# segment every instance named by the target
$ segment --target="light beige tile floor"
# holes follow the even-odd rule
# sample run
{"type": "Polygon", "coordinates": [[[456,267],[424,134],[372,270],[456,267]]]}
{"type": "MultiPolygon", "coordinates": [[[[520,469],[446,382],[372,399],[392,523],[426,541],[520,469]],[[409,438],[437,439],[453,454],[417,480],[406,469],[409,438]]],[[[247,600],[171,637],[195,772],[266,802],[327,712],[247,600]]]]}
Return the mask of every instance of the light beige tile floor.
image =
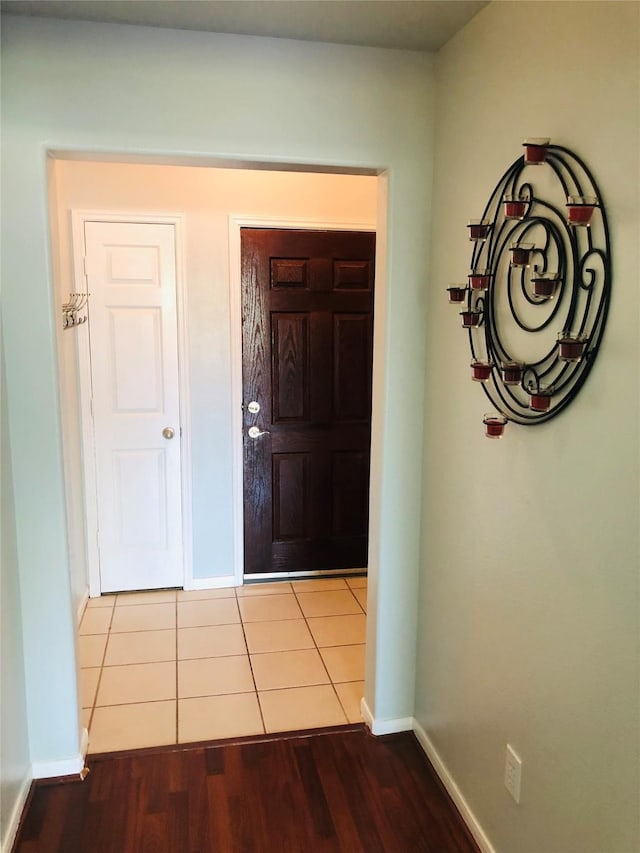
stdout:
{"type": "Polygon", "coordinates": [[[112,595],[90,600],[81,623],[78,640],[82,718],[90,733],[89,753],[181,743],[361,722],[360,703],[363,692],[367,581],[365,577],[256,584],[220,590],[143,592],[112,595]]]}

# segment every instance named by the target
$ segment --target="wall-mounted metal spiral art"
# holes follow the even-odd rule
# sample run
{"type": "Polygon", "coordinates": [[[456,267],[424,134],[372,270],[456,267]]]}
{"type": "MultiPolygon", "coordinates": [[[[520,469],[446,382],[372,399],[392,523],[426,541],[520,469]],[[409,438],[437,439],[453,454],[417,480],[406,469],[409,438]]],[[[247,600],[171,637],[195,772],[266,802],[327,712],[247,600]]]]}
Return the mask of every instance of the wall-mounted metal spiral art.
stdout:
{"type": "Polygon", "coordinates": [[[538,139],[525,142],[525,153],[510,166],[493,191],[480,219],[469,222],[469,238],[474,244],[468,283],[448,287],[449,301],[461,307],[462,324],[468,331],[472,358],[471,373],[499,412],[485,415],[486,435],[500,438],[507,420],[527,426],[545,422],[562,412],[576,396],[592,368],[604,331],[610,299],[611,269],[608,226],[602,198],[595,181],[585,164],[569,149],[538,139]]]}

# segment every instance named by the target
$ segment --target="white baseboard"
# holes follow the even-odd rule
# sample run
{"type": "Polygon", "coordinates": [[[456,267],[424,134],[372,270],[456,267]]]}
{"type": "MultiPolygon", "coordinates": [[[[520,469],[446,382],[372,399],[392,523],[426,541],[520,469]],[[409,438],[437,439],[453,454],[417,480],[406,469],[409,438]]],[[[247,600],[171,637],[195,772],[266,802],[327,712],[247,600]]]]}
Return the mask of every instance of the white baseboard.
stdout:
{"type": "Polygon", "coordinates": [[[423,727],[414,719],[412,728],[417,739],[437,774],[456,806],[461,816],[474,838],[482,853],[496,853],[495,850],[451,775],[449,771],[423,727]]]}
{"type": "Polygon", "coordinates": [[[86,609],[88,603],[89,597],[89,592],[88,588],[86,588],[77,609],[76,617],[77,621],[77,626],[79,627],[86,609]]]}
{"type": "Polygon", "coordinates": [[[86,756],[88,751],[89,741],[89,732],[87,728],[83,728],[82,731],[81,736],[80,753],[83,760],[83,765],[86,760],[86,756]]]}
{"type": "Polygon", "coordinates": [[[34,779],[53,778],[65,776],[81,775],[84,769],[86,756],[88,751],[89,741],[89,733],[87,728],[82,728],[81,732],[80,747],[79,755],[71,759],[49,762],[34,762],[32,766],[32,774],[34,779]]]}
{"type": "Polygon", "coordinates": [[[362,697],[360,706],[362,715],[366,724],[370,730],[373,730],[373,716],[366,701],[364,697],[362,697]]]}
{"type": "Polygon", "coordinates": [[[361,711],[365,722],[373,734],[377,736],[412,730],[414,721],[412,717],[385,719],[378,719],[374,717],[364,697],[361,701],[361,711]]]}
{"type": "Polygon", "coordinates": [[[73,775],[80,776],[84,766],[89,743],[89,729],[83,728],[81,736],[80,754],[77,758],[53,762],[36,762],[30,767],[31,773],[26,775],[21,785],[3,836],[0,842],[0,853],[10,853],[17,833],[32,781],[35,779],[50,778],[73,775]]]}
{"type": "Polygon", "coordinates": [[[188,587],[185,584],[185,589],[196,590],[201,590],[223,588],[233,587],[238,585],[238,581],[235,575],[228,575],[224,576],[218,576],[202,578],[191,578],[188,587]]]}
{"type": "Polygon", "coordinates": [[[0,849],[1,853],[9,853],[12,849],[18,830],[23,811],[29,794],[32,778],[28,773],[24,778],[20,787],[0,844],[0,849]]]}
{"type": "Polygon", "coordinates": [[[69,759],[64,759],[56,761],[42,762],[34,762],[32,766],[33,779],[54,778],[68,776],[79,776],[83,770],[85,765],[84,756],[79,753],[76,757],[69,759]]]}

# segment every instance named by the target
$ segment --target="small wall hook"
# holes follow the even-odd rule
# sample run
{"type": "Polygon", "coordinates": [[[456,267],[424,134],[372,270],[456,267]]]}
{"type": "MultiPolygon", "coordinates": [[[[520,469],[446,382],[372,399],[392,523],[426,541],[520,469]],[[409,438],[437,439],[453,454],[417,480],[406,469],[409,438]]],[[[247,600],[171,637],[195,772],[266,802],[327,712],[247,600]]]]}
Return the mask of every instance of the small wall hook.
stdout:
{"type": "Polygon", "coordinates": [[[68,301],[62,304],[61,308],[62,310],[63,328],[66,329],[81,325],[87,322],[87,315],[78,316],[80,312],[87,307],[88,301],[89,293],[70,292],[68,301]]]}

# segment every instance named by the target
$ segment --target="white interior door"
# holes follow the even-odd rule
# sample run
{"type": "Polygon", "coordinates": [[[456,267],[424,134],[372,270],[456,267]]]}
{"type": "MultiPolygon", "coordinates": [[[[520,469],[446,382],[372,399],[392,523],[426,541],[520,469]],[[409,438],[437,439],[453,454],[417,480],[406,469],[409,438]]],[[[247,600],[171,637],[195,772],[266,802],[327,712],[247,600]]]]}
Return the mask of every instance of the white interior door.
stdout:
{"type": "Polygon", "coordinates": [[[101,592],[182,586],[181,445],[177,340],[175,227],[171,224],[86,221],[85,226],[85,264],[90,302],[89,326],[98,523],[98,541],[101,592]]]}

